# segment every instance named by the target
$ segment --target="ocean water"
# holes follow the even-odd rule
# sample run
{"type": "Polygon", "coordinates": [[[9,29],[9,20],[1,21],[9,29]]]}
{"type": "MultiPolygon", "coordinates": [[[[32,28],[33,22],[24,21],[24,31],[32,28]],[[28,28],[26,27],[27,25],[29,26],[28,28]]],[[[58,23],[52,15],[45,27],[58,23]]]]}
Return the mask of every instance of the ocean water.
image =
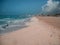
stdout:
{"type": "Polygon", "coordinates": [[[0,34],[3,34],[9,32],[15,31],[19,29],[23,29],[22,28],[28,27],[27,22],[30,22],[31,16],[32,15],[0,15],[0,34]]]}

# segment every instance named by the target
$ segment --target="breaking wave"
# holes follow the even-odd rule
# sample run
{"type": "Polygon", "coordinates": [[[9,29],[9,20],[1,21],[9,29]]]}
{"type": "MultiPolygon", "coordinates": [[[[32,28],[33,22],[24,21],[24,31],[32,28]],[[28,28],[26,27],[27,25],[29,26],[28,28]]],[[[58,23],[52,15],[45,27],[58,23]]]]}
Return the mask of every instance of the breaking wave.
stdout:
{"type": "Polygon", "coordinates": [[[31,16],[30,18],[18,19],[14,19],[8,18],[0,19],[0,34],[6,33],[9,32],[17,30],[28,26],[27,23],[28,22],[30,22],[31,16]]]}

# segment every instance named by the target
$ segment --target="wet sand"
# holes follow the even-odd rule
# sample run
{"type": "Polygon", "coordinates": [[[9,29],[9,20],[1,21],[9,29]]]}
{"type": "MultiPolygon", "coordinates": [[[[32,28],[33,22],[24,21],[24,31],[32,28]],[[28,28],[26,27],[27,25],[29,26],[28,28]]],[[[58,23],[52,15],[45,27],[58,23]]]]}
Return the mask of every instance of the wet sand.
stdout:
{"type": "Polygon", "coordinates": [[[0,44],[1,45],[60,45],[60,27],[59,29],[60,25],[60,17],[41,17],[37,16],[39,17],[32,17],[31,22],[26,24],[30,26],[27,27],[22,29],[9,33],[5,34],[0,36],[0,41],[1,39],[0,44]]]}

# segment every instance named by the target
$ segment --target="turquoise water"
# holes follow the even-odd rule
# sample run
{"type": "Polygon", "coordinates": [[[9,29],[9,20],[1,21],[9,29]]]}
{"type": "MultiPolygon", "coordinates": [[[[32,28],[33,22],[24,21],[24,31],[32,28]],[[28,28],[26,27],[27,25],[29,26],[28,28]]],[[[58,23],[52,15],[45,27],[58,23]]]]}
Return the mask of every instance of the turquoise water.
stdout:
{"type": "Polygon", "coordinates": [[[0,34],[1,34],[13,31],[20,29],[24,27],[27,27],[26,23],[30,21],[31,17],[30,15],[26,16],[28,15],[0,15],[0,34]]]}
{"type": "Polygon", "coordinates": [[[0,19],[9,18],[15,19],[19,19],[20,17],[20,19],[27,18],[29,16],[27,15],[0,15],[0,19]]]}
{"type": "Polygon", "coordinates": [[[15,20],[20,19],[24,19],[30,17],[27,15],[0,15],[0,25],[7,23],[9,20],[15,20]]]}

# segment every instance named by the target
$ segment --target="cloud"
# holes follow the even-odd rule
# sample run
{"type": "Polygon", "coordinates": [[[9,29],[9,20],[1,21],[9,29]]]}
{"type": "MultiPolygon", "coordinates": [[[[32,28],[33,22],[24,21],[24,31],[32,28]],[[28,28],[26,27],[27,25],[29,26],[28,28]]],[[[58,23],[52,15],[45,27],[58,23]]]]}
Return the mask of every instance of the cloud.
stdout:
{"type": "Polygon", "coordinates": [[[46,4],[43,6],[42,7],[42,12],[46,14],[53,14],[60,13],[60,0],[48,0],[46,4]]]}

